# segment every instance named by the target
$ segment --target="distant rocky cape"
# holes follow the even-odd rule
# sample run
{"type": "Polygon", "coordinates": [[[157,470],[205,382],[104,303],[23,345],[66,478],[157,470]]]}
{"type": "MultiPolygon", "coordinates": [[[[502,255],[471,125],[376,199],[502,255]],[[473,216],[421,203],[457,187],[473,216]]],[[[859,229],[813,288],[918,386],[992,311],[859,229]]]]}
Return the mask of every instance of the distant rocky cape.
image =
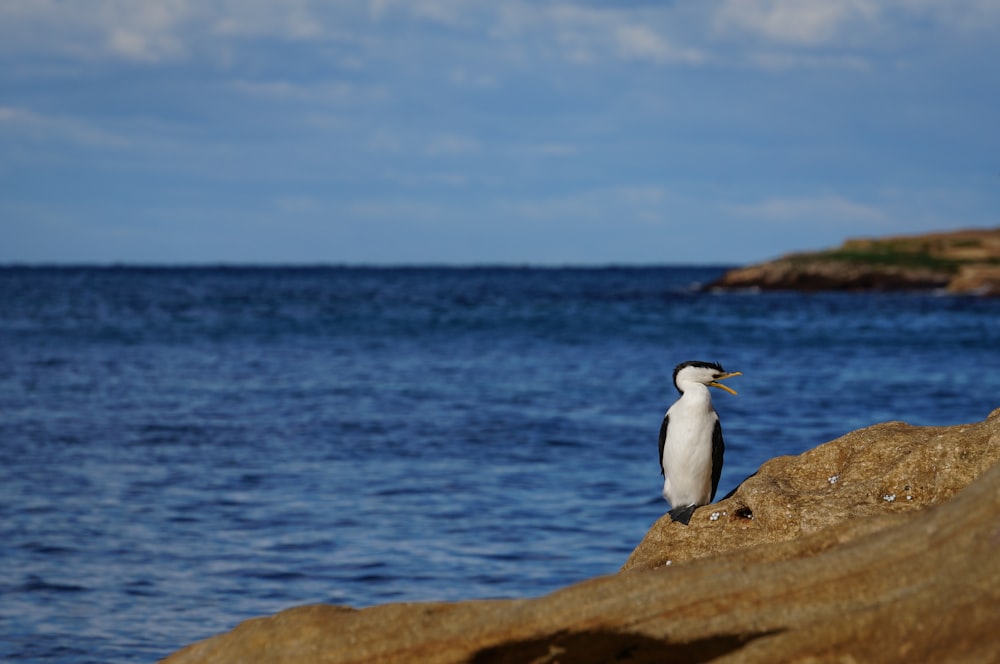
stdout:
{"type": "Polygon", "coordinates": [[[731,270],[722,277],[706,286],[707,290],[734,289],[821,291],[901,291],[936,290],[954,294],[1000,296],[1000,228],[871,239],[853,239],[832,250],[789,254],[775,260],[731,270]]]}
{"type": "Polygon", "coordinates": [[[858,430],[801,454],[770,459],[728,497],[696,511],[688,527],[661,517],[616,574],[597,578],[534,599],[392,604],[363,609],[326,605],[301,606],[244,622],[231,631],[186,647],[164,660],[167,664],[405,662],[437,663],[566,662],[1000,662],[1000,438],[1000,408],[981,423],[941,427],[917,427],[894,421],[858,430]]]}

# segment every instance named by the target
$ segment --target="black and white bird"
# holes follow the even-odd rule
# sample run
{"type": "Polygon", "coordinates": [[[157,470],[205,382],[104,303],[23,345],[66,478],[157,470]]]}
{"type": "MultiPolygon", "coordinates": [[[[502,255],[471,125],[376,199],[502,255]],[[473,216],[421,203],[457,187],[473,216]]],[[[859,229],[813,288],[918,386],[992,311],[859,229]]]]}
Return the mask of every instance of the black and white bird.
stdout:
{"type": "Polygon", "coordinates": [[[669,409],[664,416],[659,435],[660,470],[664,477],[663,496],[672,505],[669,513],[673,519],[687,525],[695,509],[713,501],[718,487],[723,462],[724,444],[719,417],[712,404],[708,387],[715,387],[736,395],[736,391],[718,381],[741,375],[741,372],[726,372],[720,364],[697,361],[687,361],[676,366],[673,375],[674,384],[681,396],[669,409]]]}

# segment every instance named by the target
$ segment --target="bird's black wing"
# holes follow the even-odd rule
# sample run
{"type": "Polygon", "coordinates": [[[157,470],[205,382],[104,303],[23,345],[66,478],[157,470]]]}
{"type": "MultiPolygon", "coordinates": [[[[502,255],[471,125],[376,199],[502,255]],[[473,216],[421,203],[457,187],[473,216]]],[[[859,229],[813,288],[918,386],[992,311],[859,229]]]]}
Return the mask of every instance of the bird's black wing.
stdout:
{"type": "Polygon", "coordinates": [[[722,432],[721,424],[717,419],[713,433],[712,464],[712,480],[711,501],[714,501],[721,475],[724,452],[724,442],[722,432]]]}
{"type": "Polygon", "coordinates": [[[659,434],[659,462],[661,469],[661,475],[665,476],[665,469],[663,465],[663,454],[666,440],[666,436],[669,423],[669,415],[665,415],[662,422],[659,434]]]}

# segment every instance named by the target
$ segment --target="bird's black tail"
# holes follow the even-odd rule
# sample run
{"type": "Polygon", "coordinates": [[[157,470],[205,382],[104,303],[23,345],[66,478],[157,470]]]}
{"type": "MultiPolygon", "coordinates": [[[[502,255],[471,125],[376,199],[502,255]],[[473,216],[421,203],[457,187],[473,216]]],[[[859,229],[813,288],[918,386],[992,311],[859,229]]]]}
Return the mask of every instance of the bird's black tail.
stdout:
{"type": "Polygon", "coordinates": [[[690,520],[697,506],[695,505],[690,505],[671,509],[668,513],[673,521],[681,523],[685,525],[689,525],[690,520]]]}

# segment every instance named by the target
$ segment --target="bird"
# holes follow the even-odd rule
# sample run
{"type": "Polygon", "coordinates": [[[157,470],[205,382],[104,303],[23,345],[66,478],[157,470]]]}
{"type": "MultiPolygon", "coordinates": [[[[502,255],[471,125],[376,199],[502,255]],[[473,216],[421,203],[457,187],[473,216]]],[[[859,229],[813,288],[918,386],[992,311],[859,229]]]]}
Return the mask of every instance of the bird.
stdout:
{"type": "Polygon", "coordinates": [[[676,366],[673,373],[673,382],[681,396],[668,409],[663,419],[659,434],[659,452],[661,472],[664,478],[663,497],[672,505],[668,513],[674,521],[687,525],[695,509],[714,500],[720,479],[724,452],[724,442],[719,417],[712,404],[708,387],[716,387],[734,395],[738,392],[718,381],[737,376],[742,376],[742,372],[726,372],[718,362],[686,361],[676,366]]]}

